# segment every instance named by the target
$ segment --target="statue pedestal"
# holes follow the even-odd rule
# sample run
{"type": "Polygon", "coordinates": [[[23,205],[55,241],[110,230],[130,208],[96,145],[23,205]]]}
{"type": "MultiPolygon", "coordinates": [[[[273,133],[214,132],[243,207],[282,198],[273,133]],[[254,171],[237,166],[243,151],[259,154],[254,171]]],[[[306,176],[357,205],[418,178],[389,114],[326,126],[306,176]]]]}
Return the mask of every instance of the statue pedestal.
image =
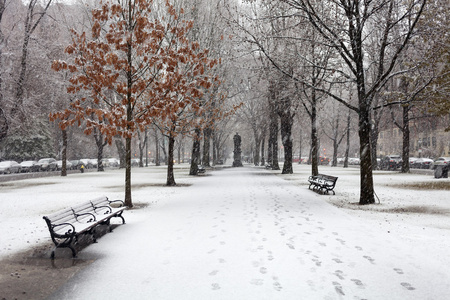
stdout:
{"type": "Polygon", "coordinates": [[[241,154],[240,152],[238,153],[234,153],[234,160],[232,166],[233,167],[243,167],[243,165],[241,161],[241,154]]]}

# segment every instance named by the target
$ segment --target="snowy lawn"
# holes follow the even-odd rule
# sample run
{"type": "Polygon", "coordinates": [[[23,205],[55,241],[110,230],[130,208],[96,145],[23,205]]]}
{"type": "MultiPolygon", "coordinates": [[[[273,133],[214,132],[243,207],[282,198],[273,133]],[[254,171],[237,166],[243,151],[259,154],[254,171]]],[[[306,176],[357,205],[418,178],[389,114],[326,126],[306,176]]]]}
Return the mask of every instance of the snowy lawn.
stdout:
{"type": "MultiPolygon", "coordinates": [[[[164,187],[166,168],[133,169],[133,201],[140,209],[127,210],[124,214],[127,224],[121,225],[79,253],[79,259],[93,261],[52,295],[51,299],[245,299],[446,299],[450,293],[450,262],[449,179],[434,179],[431,175],[401,174],[390,172],[375,172],[376,192],[382,203],[363,207],[355,205],[359,196],[359,170],[321,167],[320,172],[339,177],[335,190],[336,196],[319,195],[307,189],[310,166],[296,166],[294,175],[271,175],[279,173],[258,167],[232,168],[207,172],[206,176],[190,177],[187,169],[177,169],[177,187],[164,187]]],[[[0,259],[34,246],[49,243],[49,234],[42,216],[65,207],[102,195],[115,199],[123,198],[123,170],[100,173],[73,174],[66,178],[52,177],[0,183],[0,259]]],[[[55,255],[68,255],[71,251],[57,250],[55,255]]]]}

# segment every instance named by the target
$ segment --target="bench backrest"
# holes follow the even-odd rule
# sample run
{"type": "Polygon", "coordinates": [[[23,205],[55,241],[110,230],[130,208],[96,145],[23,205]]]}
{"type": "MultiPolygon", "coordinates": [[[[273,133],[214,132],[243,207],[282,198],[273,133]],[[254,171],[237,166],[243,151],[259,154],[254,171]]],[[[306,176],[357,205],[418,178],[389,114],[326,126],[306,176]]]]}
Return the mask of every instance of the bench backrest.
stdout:
{"type": "Polygon", "coordinates": [[[112,209],[111,210],[110,202],[107,197],[100,197],[90,201],[91,207],[97,215],[98,214],[106,214],[111,213],[112,209]]]}
{"type": "Polygon", "coordinates": [[[338,177],[336,177],[328,175],[323,174],[319,174],[320,177],[321,175],[321,178],[327,181],[330,181],[334,183],[337,181],[338,177]]]}
{"type": "Polygon", "coordinates": [[[51,232],[54,230],[56,234],[57,233],[64,233],[68,231],[72,231],[73,227],[68,224],[74,224],[72,223],[76,222],[76,218],[71,208],[68,208],[49,215],[43,217],[47,224],[51,232]],[[53,228],[54,225],[62,225],[57,227],[53,228]]]}

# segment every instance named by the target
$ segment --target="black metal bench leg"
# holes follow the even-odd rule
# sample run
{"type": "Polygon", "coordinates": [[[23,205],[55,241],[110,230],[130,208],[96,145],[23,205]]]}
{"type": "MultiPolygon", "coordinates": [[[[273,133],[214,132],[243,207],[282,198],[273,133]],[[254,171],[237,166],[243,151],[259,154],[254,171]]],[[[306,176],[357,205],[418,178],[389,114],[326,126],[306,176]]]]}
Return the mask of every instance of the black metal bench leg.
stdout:
{"type": "Polygon", "coordinates": [[[76,256],[76,250],[71,246],[68,247],[71,249],[72,253],[72,257],[75,258],[76,258],[77,254],[76,256]]]}

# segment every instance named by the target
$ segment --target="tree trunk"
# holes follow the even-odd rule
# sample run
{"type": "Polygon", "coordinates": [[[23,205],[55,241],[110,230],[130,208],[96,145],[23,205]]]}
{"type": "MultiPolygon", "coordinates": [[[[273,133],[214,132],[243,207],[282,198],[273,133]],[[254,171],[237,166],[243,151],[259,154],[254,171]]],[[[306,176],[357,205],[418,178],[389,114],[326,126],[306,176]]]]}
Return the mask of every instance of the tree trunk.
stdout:
{"type": "Polygon", "coordinates": [[[193,141],[190,170],[189,175],[198,175],[198,165],[200,158],[200,136],[201,132],[199,128],[195,128],[195,135],[193,141]]]}
{"type": "Polygon", "coordinates": [[[211,140],[212,138],[212,151],[213,159],[212,157],[213,165],[216,165],[218,161],[218,157],[216,141],[215,134],[216,134],[216,130],[212,129],[211,140]]]}
{"type": "Polygon", "coordinates": [[[103,135],[97,130],[98,129],[94,127],[94,138],[96,143],[97,149],[97,171],[102,172],[100,171],[104,171],[103,163],[102,162],[103,158],[103,154],[104,146],[106,145],[106,141],[104,141],[103,135]]]}
{"type": "Polygon", "coordinates": [[[405,105],[402,110],[403,122],[402,134],[403,138],[402,157],[402,163],[401,172],[403,173],[407,173],[410,171],[409,164],[410,141],[410,137],[409,118],[409,113],[410,107],[409,105],[405,105]]]}
{"type": "Polygon", "coordinates": [[[155,164],[156,166],[160,166],[160,154],[159,135],[156,128],[155,129],[154,131],[155,135],[155,164]]]}
{"type": "MultiPolygon", "coordinates": [[[[7,136],[9,127],[8,125],[8,121],[6,117],[6,115],[2,108],[0,106],[0,143],[7,136]]],[[[3,51],[4,37],[1,26],[0,29],[0,70],[3,70],[3,51]]],[[[6,6],[6,0],[0,0],[0,24],[2,24],[1,22],[6,6]]],[[[0,103],[4,103],[3,100],[3,74],[4,73],[0,72],[0,103]]]]}
{"type": "Polygon", "coordinates": [[[271,126],[269,129],[269,134],[267,152],[267,163],[271,166],[273,162],[273,139],[271,133],[271,126]]]}
{"type": "Polygon", "coordinates": [[[362,106],[359,117],[359,127],[360,149],[360,199],[359,204],[362,205],[375,203],[374,192],[372,162],[371,150],[370,137],[371,127],[369,109],[364,107],[364,105],[360,105],[362,106]]]}
{"type": "Polygon", "coordinates": [[[124,146],[122,138],[119,136],[118,135],[115,139],[115,142],[117,150],[119,155],[120,165],[119,167],[121,168],[125,168],[126,166],[126,161],[125,163],[126,157],[126,147],[124,146]]]}
{"type": "Polygon", "coordinates": [[[377,169],[377,147],[379,132],[379,125],[377,121],[379,113],[378,111],[374,111],[374,119],[373,117],[374,122],[372,124],[371,137],[372,163],[373,169],[377,169]]]}
{"type": "Polygon", "coordinates": [[[336,135],[333,140],[333,152],[332,163],[332,167],[336,167],[337,165],[337,161],[338,145],[339,147],[338,140],[338,136],[336,135]]]}
{"type": "Polygon", "coordinates": [[[124,201],[126,206],[130,208],[133,207],[132,201],[131,188],[131,137],[127,137],[126,139],[125,154],[125,199],[124,201]]]}
{"type": "Polygon", "coordinates": [[[283,167],[282,174],[293,174],[293,168],[292,164],[293,154],[292,129],[293,121],[293,115],[289,112],[283,113],[285,114],[280,114],[281,126],[281,136],[282,142],[284,149],[284,162],[283,167]]]}
{"type": "Polygon", "coordinates": [[[280,170],[278,158],[278,117],[276,113],[272,113],[270,129],[270,134],[272,155],[270,163],[272,167],[272,170],[280,170]]]}
{"type": "Polygon", "coordinates": [[[255,137],[255,143],[253,159],[254,163],[255,166],[259,166],[260,160],[260,155],[259,151],[260,149],[261,141],[260,137],[256,136],[255,137]]]}
{"type": "Polygon", "coordinates": [[[350,108],[348,114],[347,118],[347,122],[346,143],[345,155],[344,160],[344,168],[348,168],[349,162],[350,141],[350,135],[351,131],[350,129],[351,121],[350,112],[351,114],[350,108]]]}
{"type": "Polygon", "coordinates": [[[104,170],[103,161],[102,163],[103,157],[103,153],[104,147],[106,144],[104,141],[100,140],[97,145],[97,171],[99,172],[103,172],[104,170]]]}
{"type": "Polygon", "coordinates": [[[263,135],[262,133],[261,146],[261,166],[264,166],[265,164],[265,150],[264,152],[265,148],[265,129],[263,135]]]}
{"type": "Polygon", "coordinates": [[[62,130],[62,141],[63,145],[62,150],[62,161],[61,176],[67,176],[67,132],[66,130],[62,130]]]}
{"type": "Polygon", "coordinates": [[[311,122],[311,154],[310,152],[311,160],[311,173],[313,176],[317,176],[319,174],[318,169],[318,146],[317,125],[317,113],[315,97],[313,92],[310,118],[311,122]]]}
{"type": "Polygon", "coordinates": [[[162,151],[164,155],[164,162],[167,166],[168,162],[168,157],[166,149],[165,140],[164,136],[162,136],[160,148],[162,151]]]}
{"type": "Polygon", "coordinates": [[[142,139],[140,131],[138,131],[138,136],[139,144],[138,142],[139,152],[139,167],[143,167],[144,152],[146,148],[147,144],[147,129],[145,129],[145,134],[143,142],[142,139]]]}
{"type": "Polygon", "coordinates": [[[211,129],[207,128],[206,128],[203,133],[204,133],[203,150],[203,157],[202,162],[203,166],[208,167],[210,167],[210,145],[211,129]]]}
{"type": "Polygon", "coordinates": [[[175,186],[176,184],[174,176],[174,151],[175,139],[172,134],[169,134],[168,149],[168,161],[167,176],[167,180],[166,185],[169,186],[175,186]]]}

